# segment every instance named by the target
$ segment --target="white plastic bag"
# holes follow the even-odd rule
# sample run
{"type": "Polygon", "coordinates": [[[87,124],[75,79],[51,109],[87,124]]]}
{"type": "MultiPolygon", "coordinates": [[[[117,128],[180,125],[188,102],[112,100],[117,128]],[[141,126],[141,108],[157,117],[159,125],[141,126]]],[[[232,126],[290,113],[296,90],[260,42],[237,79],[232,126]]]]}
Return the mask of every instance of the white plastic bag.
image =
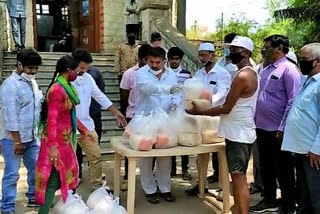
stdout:
{"type": "Polygon", "coordinates": [[[177,142],[177,136],[173,125],[169,116],[166,112],[161,109],[157,109],[152,112],[152,118],[153,126],[155,127],[156,131],[156,141],[154,145],[155,149],[161,149],[174,147],[178,145],[177,142]]]}
{"type": "Polygon", "coordinates": [[[123,136],[126,141],[130,141],[129,140],[133,132],[133,130],[139,130],[143,125],[144,120],[143,122],[145,116],[141,115],[136,115],[127,125],[125,128],[123,135],[123,136]]]}
{"type": "Polygon", "coordinates": [[[156,139],[155,132],[156,131],[155,126],[152,122],[152,118],[150,114],[149,116],[138,116],[142,118],[137,119],[137,120],[132,127],[131,133],[132,133],[129,139],[129,143],[132,149],[137,150],[143,151],[147,151],[151,150],[154,144],[156,139]]]}
{"type": "Polygon", "coordinates": [[[210,144],[214,143],[223,142],[224,140],[224,138],[219,137],[217,133],[218,133],[219,124],[220,122],[220,118],[219,116],[215,117],[205,116],[196,116],[196,117],[199,122],[201,131],[202,141],[203,144],[210,144]]]}
{"type": "Polygon", "coordinates": [[[185,97],[185,100],[190,100],[199,99],[202,91],[204,87],[203,83],[202,83],[201,79],[195,78],[191,78],[193,79],[188,79],[185,81],[183,89],[185,97]]]}
{"type": "Polygon", "coordinates": [[[127,212],[123,207],[119,205],[119,198],[114,199],[116,200],[111,200],[107,198],[104,198],[103,200],[99,202],[95,208],[96,209],[91,210],[90,214],[127,214],[127,212]]]}
{"type": "Polygon", "coordinates": [[[173,122],[177,135],[178,143],[178,145],[185,146],[196,146],[200,145],[202,141],[201,136],[201,134],[198,120],[194,117],[185,113],[184,110],[179,110],[170,114],[170,117],[173,122]]]}
{"type": "Polygon", "coordinates": [[[72,194],[72,192],[73,191],[69,190],[66,202],[64,204],[62,197],[60,199],[56,204],[54,207],[54,214],[67,214],[65,213],[72,214],[87,214],[89,213],[89,209],[82,200],[81,196],[80,196],[76,194],[72,194]]]}
{"type": "Polygon", "coordinates": [[[105,198],[110,198],[112,201],[113,196],[107,192],[106,188],[109,188],[106,186],[106,182],[104,182],[102,186],[90,194],[87,201],[87,205],[90,209],[94,209],[97,204],[102,200],[105,198]]]}

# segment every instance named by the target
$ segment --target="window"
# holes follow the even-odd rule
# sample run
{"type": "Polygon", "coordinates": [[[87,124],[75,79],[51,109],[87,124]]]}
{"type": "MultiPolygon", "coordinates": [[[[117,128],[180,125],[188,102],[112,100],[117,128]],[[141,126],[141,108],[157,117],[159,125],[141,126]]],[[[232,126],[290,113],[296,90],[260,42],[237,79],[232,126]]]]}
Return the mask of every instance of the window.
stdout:
{"type": "Polygon", "coordinates": [[[42,14],[49,14],[49,5],[42,5],[42,14]]]}

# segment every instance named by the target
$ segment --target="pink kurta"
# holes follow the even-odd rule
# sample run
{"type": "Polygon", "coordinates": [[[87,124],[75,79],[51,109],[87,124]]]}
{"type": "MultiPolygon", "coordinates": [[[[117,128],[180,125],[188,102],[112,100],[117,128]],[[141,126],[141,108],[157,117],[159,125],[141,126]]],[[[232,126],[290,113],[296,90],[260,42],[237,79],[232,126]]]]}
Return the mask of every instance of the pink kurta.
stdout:
{"type": "MultiPolygon", "coordinates": [[[[45,195],[48,181],[52,170],[52,166],[49,155],[51,146],[57,146],[59,153],[59,162],[60,166],[56,167],[60,174],[60,178],[61,184],[60,188],[62,193],[63,200],[65,201],[67,197],[67,190],[76,188],[78,181],[78,165],[76,156],[72,144],[72,127],[71,110],[73,105],[63,87],[59,83],[54,83],[47,94],[48,114],[47,125],[41,137],[41,145],[37,163],[35,181],[36,191],[35,195],[37,203],[41,205],[45,203],[45,195]]],[[[77,119],[78,129],[81,134],[86,134],[88,131],[84,125],[77,119]]]]}

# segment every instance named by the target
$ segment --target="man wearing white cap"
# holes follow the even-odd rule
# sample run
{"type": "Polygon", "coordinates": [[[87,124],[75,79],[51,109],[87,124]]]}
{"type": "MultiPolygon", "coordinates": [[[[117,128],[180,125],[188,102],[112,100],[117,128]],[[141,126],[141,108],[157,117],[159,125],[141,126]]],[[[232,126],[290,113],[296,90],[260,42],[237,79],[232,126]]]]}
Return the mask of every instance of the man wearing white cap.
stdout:
{"type": "MultiPolygon", "coordinates": [[[[200,79],[203,83],[206,88],[211,92],[212,96],[212,107],[218,106],[224,103],[232,81],[230,73],[225,69],[216,63],[215,52],[215,46],[211,43],[202,43],[199,47],[199,61],[203,64],[203,68],[202,68],[196,72],[194,78],[200,79]]],[[[218,182],[219,172],[219,166],[217,157],[217,153],[213,153],[214,176],[210,176],[216,179],[214,180],[218,182]]],[[[194,187],[186,191],[190,195],[198,195],[198,185],[195,185],[194,187]]]]}
{"type": "Polygon", "coordinates": [[[196,115],[221,116],[220,125],[218,131],[218,135],[225,138],[226,144],[226,153],[229,170],[232,180],[236,213],[243,214],[249,214],[249,193],[246,175],[252,145],[256,138],[255,125],[254,118],[259,86],[259,77],[250,62],[250,58],[253,50],[253,41],[247,37],[237,36],[230,45],[230,57],[233,64],[236,64],[239,69],[233,81],[225,102],[218,106],[205,111],[201,111],[194,107],[192,110],[188,111],[188,113],[196,115]]]}

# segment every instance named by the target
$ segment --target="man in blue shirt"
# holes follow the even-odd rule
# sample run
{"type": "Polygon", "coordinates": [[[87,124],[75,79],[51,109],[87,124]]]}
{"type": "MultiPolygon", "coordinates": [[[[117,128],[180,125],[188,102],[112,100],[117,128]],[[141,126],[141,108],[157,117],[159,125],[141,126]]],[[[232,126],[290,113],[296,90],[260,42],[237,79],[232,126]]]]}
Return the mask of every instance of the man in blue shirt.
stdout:
{"type": "Polygon", "coordinates": [[[39,110],[41,101],[37,99],[39,90],[34,78],[42,61],[40,55],[31,49],[26,49],[19,52],[17,56],[17,70],[12,73],[3,83],[0,90],[0,101],[2,117],[4,129],[4,136],[1,137],[2,152],[4,159],[4,171],[2,181],[2,189],[1,210],[2,214],[11,214],[15,213],[15,204],[20,165],[22,158],[27,171],[27,180],[29,188],[26,196],[28,199],[28,207],[36,207],[35,198],[35,169],[39,151],[39,144],[37,138],[36,127],[38,123],[39,110]]]}
{"type": "Polygon", "coordinates": [[[281,150],[292,152],[295,157],[296,166],[297,186],[299,213],[318,214],[320,213],[320,145],[320,62],[320,43],[314,43],[304,46],[301,50],[300,68],[303,75],[307,75],[308,79],[303,84],[298,95],[297,96],[289,113],[284,133],[284,138],[281,150]]]}
{"type": "Polygon", "coordinates": [[[21,49],[24,49],[25,47],[26,17],[26,1],[24,0],[7,0],[7,6],[11,20],[12,31],[13,39],[15,44],[15,48],[13,52],[16,52],[21,49]]]}

